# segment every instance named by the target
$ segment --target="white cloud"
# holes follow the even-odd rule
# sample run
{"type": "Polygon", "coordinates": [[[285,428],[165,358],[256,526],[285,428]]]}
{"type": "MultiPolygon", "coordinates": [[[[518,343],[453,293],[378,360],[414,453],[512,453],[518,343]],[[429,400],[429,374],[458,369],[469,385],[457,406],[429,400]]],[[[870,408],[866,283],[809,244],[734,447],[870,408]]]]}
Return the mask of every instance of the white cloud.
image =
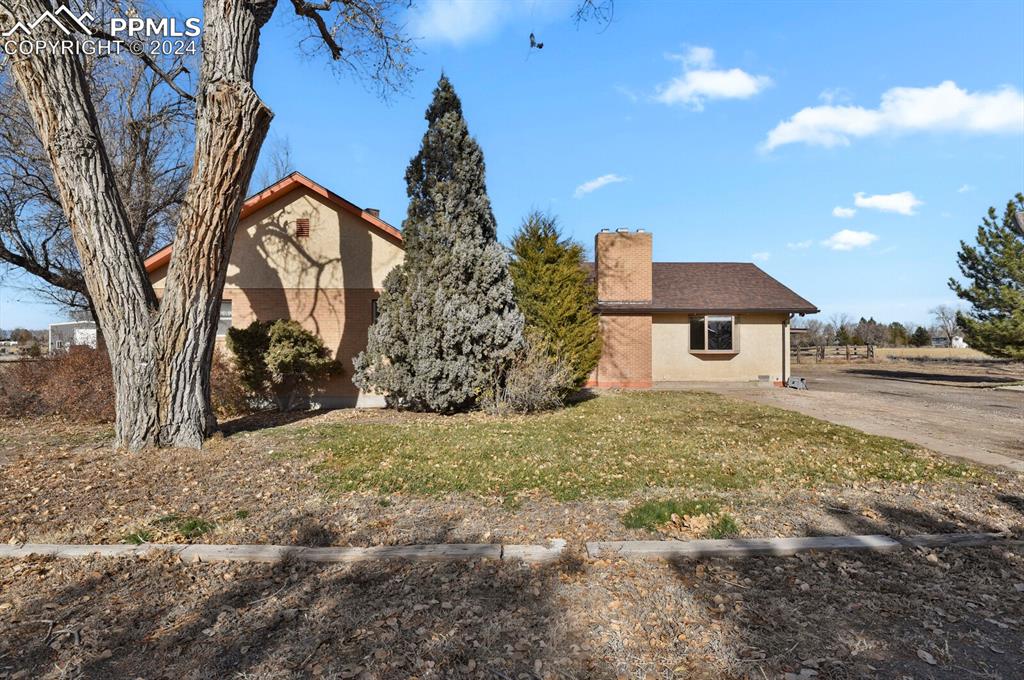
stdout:
{"type": "Polygon", "coordinates": [[[848,219],[854,217],[857,211],[853,208],[849,208],[840,206],[833,207],[832,214],[833,216],[839,218],[848,219]]]}
{"type": "Polygon", "coordinates": [[[857,207],[874,209],[885,212],[892,212],[909,216],[915,214],[914,209],[924,203],[914,196],[912,192],[906,191],[887,195],[876,195],[868,196],[861,192],[856,193],[854,202],[857,207]]]}
{"type": "Polygon", "coordinates": [[[580,198],[607,185],[627,181],[627,178],[611,173],[596,178],[583,183],[576,188],[574,194],[575,198],[580,198]]]}
{"type": "Polygon", "coordinates": [[[834,234],[827,239],[822,241],[822,245],[833,250],[840,251],[848,251],[860,247],[866,247],[878,239],[878,235],[865,231],[856,231],[845,229],[834,234]]]}
{"type": "Polygon", "coordinates": [[[765,251],[763,252],[759,252],[753,253],[751,257],[755,261],[759,261],[763,262],[769,260],[771,256],[770,252],[765,251]]]}
{"type": "Polygon", "coordinates": [[[850,145],[851,138],[864,137],[886,133],[894,134],[927,131],[955,131],[977,133],[1018,132],[1024,127],[1024,94],[1010,86],[987,92],[969,92],[960,88],[952,81],[945,81],[936,86],[919,88],[907,87],[892,88],[883,93],[878,109],[869,109],[858,106],[838,106],[829,104],[804,108],[771,130],[761,148],[767,152],[786,144],[799,143],[829,147],[850,145]]]}
{"type": "Polygon", "coordinates": [[[517,3],[507,2],[482,2],[478,0],[428,0],[410,11],[410,34],[430,41],[447,42],[458,46],[486,36],[491,33],[506,19],[518,11],[517,3]]]}
{"type": "Polygon", "coordinates": [[[976,188],[971,185],[967,184],[963,184],[957,191],[959,193],[967,193],[972,191],[976,188]]]}
{"type": "Polygon", "coordinates": [[[752,75],[738,68],[725,70],[714,68],[714,51],[707,47],[691,47],[685,54],[668,56],[683,63],[683,73],[657,88],[655,100],[669,105],[682,104],[698,111],[702,110],[706,99],[745,99],[755,95],[772,84],[772,79],[766,76],[752,75]]]}
{"type": "Polygon", "coordinates": [[[813,239],[809,239],[803,241],[786,243],[786,247],[789,249],[794,250],[801,250],[806,249],[813,245],[813,239]]]}

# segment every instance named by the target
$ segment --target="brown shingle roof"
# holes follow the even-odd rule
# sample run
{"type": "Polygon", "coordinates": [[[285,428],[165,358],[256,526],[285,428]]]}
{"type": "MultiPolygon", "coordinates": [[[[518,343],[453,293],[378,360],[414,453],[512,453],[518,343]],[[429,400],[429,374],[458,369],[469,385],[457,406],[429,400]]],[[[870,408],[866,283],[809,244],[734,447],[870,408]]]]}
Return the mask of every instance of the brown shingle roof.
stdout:
{"type": "Polygon", "coordinates": [[[726,312],[779,312],[812,314],[819,311],[814,305],[751,263],[701,262],[653,262],[653,300],[649,303],[608,303],[599,305],[603,311],[726,312]]]}

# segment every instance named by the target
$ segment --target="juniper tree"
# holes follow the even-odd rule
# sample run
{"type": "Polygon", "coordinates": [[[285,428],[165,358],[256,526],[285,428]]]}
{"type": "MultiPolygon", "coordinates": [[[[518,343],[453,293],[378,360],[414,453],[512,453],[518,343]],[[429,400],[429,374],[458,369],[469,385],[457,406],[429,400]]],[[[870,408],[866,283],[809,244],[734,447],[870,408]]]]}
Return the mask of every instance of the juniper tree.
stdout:
{"type": "Polygon", "coordinates": [[[513,255],[510,270],[513,279],[517,304],[523,313],[527,329],[534,330],[540,335],[542,345],[549,357],[563,359],[570,368],[571,381],[564,388],[564,393],[580,388],[597,365],[601,352],[599,324],[595,311],[597,300],[595,286],[583,266],[583,247],[574,241],[561,238],[556,219],[534,211],[524,221],[512,244],[513,255]]]}
{"type": "Polygon", "coordinates": [[[962,241],[958,259],[960,271],[970,284],[965,285],[951,278],[949,284],[959,297],[971,303],[972,307],[969,314],[958,313],[957,322],[964,329],[967,343],[973,348],[995,356],[1024,360],[1024,194],[1019,193],[1008,202],[1001,221],[992,207],[977,230],[977,247],[962,241]]]}
{"type": "Polygon", "coordinates": [[[449,412],[471,408],[507,365],[522,341],[523,318],[514,302],[506,252],[496,239],[496,224],[486,190],[484,158],[481,149],[468,130],[459,99],[448,78],[442,74],[425,115],[428,125],[419,153],[412,159],[405,175],[409,205],[403,228],[406,260],[385,278],[377,322],[371,327],[366,351],[356,357],[354,382],[360,387],[384,393],[392,405],[419,410],[449,412]]]}

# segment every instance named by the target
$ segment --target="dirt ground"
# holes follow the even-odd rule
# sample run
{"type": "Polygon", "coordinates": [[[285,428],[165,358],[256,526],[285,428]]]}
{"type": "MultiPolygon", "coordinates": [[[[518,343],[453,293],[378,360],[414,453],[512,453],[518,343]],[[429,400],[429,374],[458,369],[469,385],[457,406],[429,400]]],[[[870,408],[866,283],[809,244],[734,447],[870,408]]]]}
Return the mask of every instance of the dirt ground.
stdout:
{"type": "Polygon", "coordinates": [[[678,489],[649,488],[629,498],[560,502],[540,494],[514,500],[455,494],[443,497],[341,492],[323,486],[317,457],[280,454],[274,449],[291,430],[342,419],[380,419],[384,414],[339,411],[321,414],[265,431],[266,423],[248,423],[200,452],[165,450],[115,456],[106,446],[110,428],[70,426],[47,420],[0,425],[0,540],[7,542],[118,542],[145,528],[154,542],[267,543],[302,545],[368,545],[449,542],[539,543],[552,536],[568,539],[568,556],[556,565],[530,567],[515,563],[324,565],[183,564],[164,554],[140,559],[0,560],[0,678],[556,678],[788,678],[1014,678],[1024,660],[1024,475],[996,470],[972,477],[911,483],[880,480],[838,486],[774,485],[717,494],[747,537],[866,533],[1004,532],[1016,539],[986,549],[908,550],[886,555],[844,553],[782,558],[664,562],[585,559],[586,540],[658,538],[660,534],[624,528],[621,517],[635,502],[679,493],[678,489]],[[207,533],[186,537],[166,517],[195,517],[210,523],[207,533]]]}
{"type": "Polygon", "coordinates": [[[1017,384],[1024,379],[1024,365],[989,362],[886,361],[875,363],[834,364],[794,363],[791,374],[807,378],[808,391],[750,386],[701,384],[697,387],[796,411],[874,434],[905,439],[942,454],[989,464],[1008,464],[1013,469],[1024,472],[1024,391],[1000,390],[996,386],[1017,384]]]}
{"type": "Polygon", "coordinates": [[[495,562],[342,566],[294,565],[183,564],[159,555],[145,559],[25,560],[0,566],[0,677],[15,678],[524,678],[966,678],[1015,678],[1024,664],[1024,561],[1019,548],[995,548],[888,554],[827,554],[785,558],[667,562],[589,561],[570,558],[547,568],[495,562]]]}

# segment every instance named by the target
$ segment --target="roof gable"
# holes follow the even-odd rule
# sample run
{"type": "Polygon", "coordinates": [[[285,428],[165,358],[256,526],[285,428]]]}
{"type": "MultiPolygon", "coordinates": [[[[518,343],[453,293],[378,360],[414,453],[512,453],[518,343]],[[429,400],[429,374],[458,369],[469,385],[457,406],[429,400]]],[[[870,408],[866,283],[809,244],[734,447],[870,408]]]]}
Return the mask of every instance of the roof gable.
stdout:
{"type": "MultiPolygon", "coordinates": [[[[374,214],[360,208],[349,201],[320,185],[298,172],[294,172],[265,189],[247,198],[241,209],[239,219],[244,219],[264,207],[300,189],[305,189],[317,195],[329,204],[337,207],[364,220],[370,227],[400,244],[403,240],[401,232],[374,214]]],[[[151,273],[168,264],[171,258],[173,243],[149,256],[144,262],[146,271],[151,273]]]]}

